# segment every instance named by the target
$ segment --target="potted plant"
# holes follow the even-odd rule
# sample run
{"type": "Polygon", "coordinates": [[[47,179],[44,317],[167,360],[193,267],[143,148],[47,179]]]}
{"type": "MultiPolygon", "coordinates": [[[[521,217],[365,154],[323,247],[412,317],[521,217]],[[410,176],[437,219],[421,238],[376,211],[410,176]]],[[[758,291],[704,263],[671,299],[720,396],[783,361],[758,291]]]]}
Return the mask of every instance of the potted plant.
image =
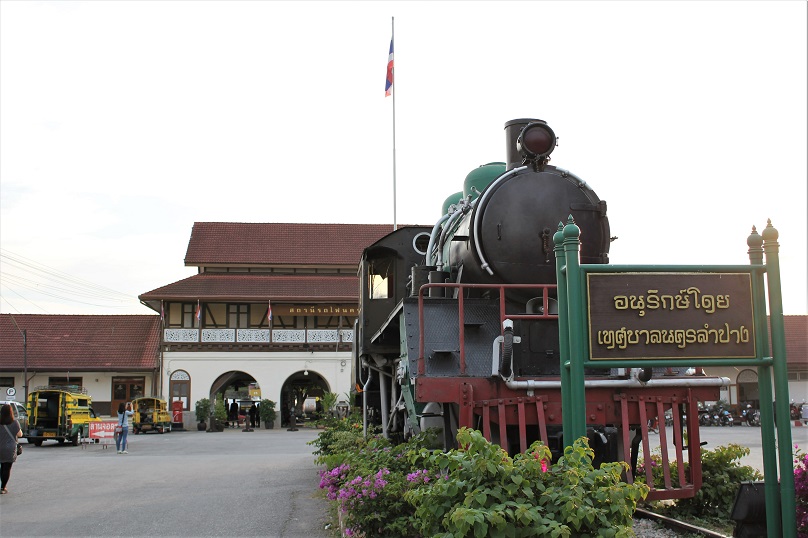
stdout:
{"type": "Polygon", "coordinates": [[[198,422],[198,431],[203,431],[207,429],[207,418],[210,414],[210,401],[206,398],[202,398],[196,402],[195,407],[195,411],[198,422]]]}
{"type": "Polygon", "coordinates": [[[226,410],[222,395],[217,395],[213,412],[213,421],[212,428],[207,431],[223,432],[224,428],[224,424],[227,419],[227,410],[226,410]]]}
{"type": "Polygon", "coordinates": [[[276,402],[268,399],[265,399],[260,401],[259,409],[260,420],[263,422],[266,429],[273,429],[277,414],[275,408],[276,402]]]}
{"type": "Polygon", "coordinates": [[[325,413],[328,418],[334,418],[334,412],[338,399],[338,394],[331,392],[327,392],[323,394],[321,399],[323,408],[325,413]]]}

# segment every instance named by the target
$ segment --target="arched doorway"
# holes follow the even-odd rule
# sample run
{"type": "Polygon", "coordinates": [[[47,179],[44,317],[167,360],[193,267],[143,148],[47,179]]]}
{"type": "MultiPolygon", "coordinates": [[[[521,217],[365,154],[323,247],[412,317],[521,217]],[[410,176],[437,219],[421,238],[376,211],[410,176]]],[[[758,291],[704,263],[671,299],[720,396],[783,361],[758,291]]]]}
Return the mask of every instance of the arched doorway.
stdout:
{"type": "Polygon", "coordinates": [[[287,378],[281,389],[281,399],[278,406],[280,413],[282,427],[288,427],[317,418],[322,411],[319,400],[326,392],[330,392],[329,384],[321,375],[316,372],[307,369],[296,372],[287,378]],[[294,424],[289,417],[296,417],[294,424]]]}
{"type": "Polygon", "coordinates": [[[224,403],[226,416],[225,427],[239,428],[249,416],[249,409],[252,403],[258,404],[261,398],[260,390],[253,376],[243,371],[229,371],[220,375],[213,383],[210,390],[210,401],[215,403],[220,399],[224,403]]]}
{"type": "Polygon", "coordinates": [[[749,404],[755,409],[759,409],[760,398],[759,394],[758,375],[755,369],[743,369],[738,375],[736,381],[738,393],[738,401],[743,409],[749,404]]]}

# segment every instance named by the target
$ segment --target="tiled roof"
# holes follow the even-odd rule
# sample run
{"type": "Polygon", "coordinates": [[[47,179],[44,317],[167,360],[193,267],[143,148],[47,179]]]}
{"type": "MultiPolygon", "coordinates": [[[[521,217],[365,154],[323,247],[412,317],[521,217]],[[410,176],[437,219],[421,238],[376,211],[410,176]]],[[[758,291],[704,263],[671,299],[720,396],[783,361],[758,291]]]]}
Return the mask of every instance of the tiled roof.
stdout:
{"type": "Polygon", "coordinates": [[[200,266],[216,264],[238,265],[358,265],[363,249],[393,231],[392,225],[364,224],[312,224],[290,223],[243,223],[197,222],[193,227],[185,258],[185,266],[200,266]]]}
{"type": "Polygon", "coordinates": [[[22,330],[26,330],[27,342],[27,368],[29,373],[34,370],[64,371],[111,370],[119,371],[150,370],[157,368],[160,342],[160,318],[155,315],[62,315],[0,314],[0,371],[19,371],[23,370],[24,356],[22,330]]]}
{"type": "Polygon", "coordinates": [[[257,302],[268,299],[273,300],[279,299],[284,300],[300,301],[309,299],[321,301],[346,301],[359,302],[358,277],[353,275],[319,274],[296,275],[249,273],[202,273],[140,295],[139,299],[143,302],[192,300],[212,301],[257,302]]]}
{"type": "Polygon", "coordinates": [[[788,364],[801,363],[808,366],[808,316],[804,315],[784,315],[784,326],[786,354],[788,364]]]}

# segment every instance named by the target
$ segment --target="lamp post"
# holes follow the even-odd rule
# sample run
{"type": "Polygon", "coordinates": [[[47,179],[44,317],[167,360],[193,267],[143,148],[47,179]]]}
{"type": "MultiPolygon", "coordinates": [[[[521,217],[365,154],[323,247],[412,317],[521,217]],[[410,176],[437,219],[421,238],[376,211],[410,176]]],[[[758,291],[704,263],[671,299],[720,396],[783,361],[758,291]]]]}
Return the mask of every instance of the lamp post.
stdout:
{"type": "Polygon", "coordinates": [[[22,332],[23,340],[24,362],[24,376],[23,380],[24,394],[25,400],[24,400],[26,407],[28,402],[28,389],[27,366],[27,329],[23,329],[22,332]]]}

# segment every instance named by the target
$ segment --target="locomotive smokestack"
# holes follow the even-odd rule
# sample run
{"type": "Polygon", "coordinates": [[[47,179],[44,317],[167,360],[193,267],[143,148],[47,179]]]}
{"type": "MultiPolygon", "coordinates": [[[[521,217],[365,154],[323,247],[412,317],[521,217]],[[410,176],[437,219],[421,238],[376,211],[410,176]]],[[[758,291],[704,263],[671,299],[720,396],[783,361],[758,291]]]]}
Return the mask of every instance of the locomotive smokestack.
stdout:
{"type": "Polygon", "coordinates": [[[523,118],[509,121],[505,123],[506,139],[506,171],[521,166],[527,162],[532,162],[535,166],[541,166],[549,160],[548,156],[555,149],[556,141],[555,134],[545,121],[538,119],[523,118]],[[531,126],[530,130],[525,128],[531,126]]]}

